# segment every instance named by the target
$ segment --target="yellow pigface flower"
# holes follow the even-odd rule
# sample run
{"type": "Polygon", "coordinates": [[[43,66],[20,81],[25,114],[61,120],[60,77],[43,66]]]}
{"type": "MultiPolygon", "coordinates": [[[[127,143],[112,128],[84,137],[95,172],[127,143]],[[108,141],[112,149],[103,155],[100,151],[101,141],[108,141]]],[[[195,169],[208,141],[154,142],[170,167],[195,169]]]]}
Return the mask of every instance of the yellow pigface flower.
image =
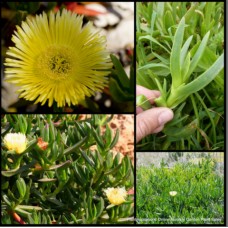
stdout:
{"type": "Polygon", "coordinates": [[[174,196],[178,193],[175,191],[171,191],[168,193],[172,196],[174,196]]]}
{"type": "Polygon", "coordinates": [[[126,201],[125,199],[127,196],[127,190],[126,192],[125,188],[116,188],[110,187],[112,188],[108,188],[105,190],[103,191],[105,192],[110,203],[114,205],[119,205],[125,202],[126,201]]]}
{"type": "Polygon", "coordinates": [[[8,150],[16,150],[14,151],[18,154],[20,154],[25,151],[27,143],[27,140],[25,135],[21,133],[8,133],[4,138],[3,142],[8,150]]]}
{"type": "Polygon", "coordinates": [[[79,16],[69,11],[63,9],[62,13],[55,14],[51,11],[49,16],[45,13],[36,16],[35,18],[22,22],[21,27],[17,26],[17,30],[11,39],[15,43],[15,47],[10,47],[7,53],[8,57],[5,61],[6,68],[5,72],[7,81],[21,87],[18,90],[21,98],[32,101],[39,102],[43,105],[48,101],[48,106],[52,107],[54,100],[59,108],[67,105],[77,105],[80,101],[84,100],[86,96],[90,97],[97,91],[101,92],[108,82],[106,77],[110,72],[112,65],[109,55],[109,53],[106,49],[106,37],[100,34],[90,22],[83,27],[83,16],[79,16]]]}

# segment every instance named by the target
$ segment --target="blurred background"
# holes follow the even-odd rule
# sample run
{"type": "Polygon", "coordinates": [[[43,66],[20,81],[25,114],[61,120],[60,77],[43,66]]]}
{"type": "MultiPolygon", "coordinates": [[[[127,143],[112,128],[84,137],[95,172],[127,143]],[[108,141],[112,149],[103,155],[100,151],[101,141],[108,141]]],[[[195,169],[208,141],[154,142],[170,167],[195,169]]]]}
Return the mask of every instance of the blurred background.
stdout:
{"type": "Polygon", "coordinates": [[[162,164],[170,168],[171,168],[177,163],[181,163],[185,164],[190,163],[197,164],[201,162],[203,158],[208,158],[212,159],[215,163],[215,172],[219,175],[224,175],[224,152],[137,152],[137,163],[136,161],[137,167],[142,166],[151,166],[152,164],[157,167],[160,167],[161,165],[162,164]]]}
{"type": "Polygon", "coordinates": [[[37,14],[41,14],[43,11],[47,12],[52,11],[56,12],[61,9],[65,8],[71,11],[84,16],[84,22],[92,21],[95,27],[99,28],[103,34],[107,37],[107,47],[111,54],[115,55],[120,63],[119,68],[113,67],[113,71],[109,76],[111,80],[108,86],[104,89],[103,93],[97,93],[92,97],[85,100],[84,104],[73,107],[65,107],[63,112],[89,113],[93,112],[98,113],[113,113],[134,112],[134,71],[133,67],[134,37],[134,2],[1,2],[1,19],[2,23],[1,36],[1,45],[2,49],[1,58],[1,95],[2,112],[53,112],[53,107],[49,108],[46,103],[43,107],[39,104],[34,105],[33,102],[27,101],[23,99],[19,99],[16,92],[17,88],[13,85],[4,81],[4,65],[3,65],[8,47],[15,45],[11,40],[16,24],[20,26],[22,21],[27,17],[32,17],[37,14]],[[127,89],[122,79],[127,76],[131,86],[127,89]],[[124,76],[121,68],[124,69],[125,74],[124,76]]]}

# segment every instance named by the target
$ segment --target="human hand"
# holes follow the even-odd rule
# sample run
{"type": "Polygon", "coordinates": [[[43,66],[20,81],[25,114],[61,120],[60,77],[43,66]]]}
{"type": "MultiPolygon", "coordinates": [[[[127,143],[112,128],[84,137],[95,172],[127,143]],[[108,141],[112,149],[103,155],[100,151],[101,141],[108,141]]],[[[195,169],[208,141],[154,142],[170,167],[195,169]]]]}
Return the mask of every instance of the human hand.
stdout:
{"type": "MultiPolygon", "coordinates": [[[[143,138],[150,134],[157,133],[161,131],[164,127],[165,124],[172,119],[173,119],[173,112],[171,109],[164,107],[158,107],[154,108],[144,111],[139,107],[137,107],[136,110],[137,115],[136,118],[136,142],[138,142],[143,138]]],[[[146,96],[152,105],[154,103],[154,99],[155,99],[160,96],[160,92],[155,90],[150,90],[141,86],[136,85],[136,94],[138,95],[142,94],[146,96]]]]}

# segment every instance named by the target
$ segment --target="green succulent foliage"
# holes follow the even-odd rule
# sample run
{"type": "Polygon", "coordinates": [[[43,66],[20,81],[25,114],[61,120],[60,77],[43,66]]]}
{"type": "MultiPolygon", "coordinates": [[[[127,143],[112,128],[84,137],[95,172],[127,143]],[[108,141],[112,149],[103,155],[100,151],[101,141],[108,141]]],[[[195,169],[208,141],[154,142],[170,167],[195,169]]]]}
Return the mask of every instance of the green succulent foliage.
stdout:
{"type": "Polygon", "coordinates": [[[116,102],[121,103],[126,107],[127,104],[128,109],[126,109],[130,112],[134,111],[133,106],[135,95],[134,97],[135,91],[134,93],[135,89],[134,78],[135,80],[134,73],[134,68],[132,64],[130,67],[130,76],[128,77],[120,61],[116,56],[111,54],[110,56],[114,66],[114,68],[111,73],[110,78],[109,85],[110,92],[112,97],[116,102]]]}
{"type": "Polygon", "coordinates": [[[161,163],[161,167],[156,167],[153,165],[149,167],[139,167],[137,171],[137,203],[136,201],[137,208],[136,215],[138,224],[224,224],[224,180],[223,176],[219,175],[215,172],[216,162],[209,157],[203,159],[196,164],[189,162],[185,164],[183,163],[177,163],[172,167],[168,167],[166,163],[161,163]],[[178,193],[174,196],[170,196],[169,191],[175,191],[178,193]],[[151,218],[150,222],[143,220],[143,218],[151,218]]]}
{"type": "Polygon", "coordinates": [[[28,140],[28,144],[26,150],[21,154],[16,154],[7,150],[3,143],[1,165],[1,175],[2,193],[1,202],[2,208],[3,224],[18,224],[8,212],[16,212],[28,224],[106,224],[133,223],[133,196],[128,195],[126,202],[121,205],[110,207],[110,204],[103,190],[109,187],[123,187],[127,190],[132,188],[134,184],[133,166],[129,157],[125,156],[122,160],[118,152],[115,156],[111,150],[118,141],[119,133],[118,129],[114,135],[108,124],[114,115],[92,115],[83,120],[79,120],[80,115],[63,115],[59,114],[35,115],[13,115],[6,114],[2,119],[2,140],[6,133],[12,132],[13,133],[21,132],[25,133],[28,140]],[[40,138],[49,145],[44,149],[38,146],[40,138]],[[101,134],[101,126],[105,126],[105,132],[101,134]],[[95,146],[96,149],[91,150],[91,146],[95,146]]]}
{"type": "MultiPolygon", "coordinates": [[[[165,126],[163,133],[147,137],[138,144],[138,149],[168,150],[166,149],[185,150],[216,150],[224,148],[224,68],[224,2],[152,2],[148,3],[137,3],[136,24],[136,40],[137,44],[136,48],[137,84],[153,90],[160,90],[161,96],[155,100],[156,105],[166,107],[173,109],[175,116],[171,122],[165,126]]],[[[136,103],[139,107],[147,101],[136,103]]]]}

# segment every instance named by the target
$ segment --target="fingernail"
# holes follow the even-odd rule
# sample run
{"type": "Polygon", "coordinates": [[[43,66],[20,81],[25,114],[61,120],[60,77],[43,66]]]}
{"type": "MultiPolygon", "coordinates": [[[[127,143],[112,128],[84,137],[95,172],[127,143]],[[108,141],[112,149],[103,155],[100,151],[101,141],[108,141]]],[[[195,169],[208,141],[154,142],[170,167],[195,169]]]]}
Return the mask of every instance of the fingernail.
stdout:
{"type": "Polygon", "coordinates": [[[162,112],[161,113],[158,118],[159,123],[160,125],[164,125],[164,124],[173,119],[173,112],[170,110],[168,109],[162,112]]]}

